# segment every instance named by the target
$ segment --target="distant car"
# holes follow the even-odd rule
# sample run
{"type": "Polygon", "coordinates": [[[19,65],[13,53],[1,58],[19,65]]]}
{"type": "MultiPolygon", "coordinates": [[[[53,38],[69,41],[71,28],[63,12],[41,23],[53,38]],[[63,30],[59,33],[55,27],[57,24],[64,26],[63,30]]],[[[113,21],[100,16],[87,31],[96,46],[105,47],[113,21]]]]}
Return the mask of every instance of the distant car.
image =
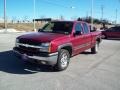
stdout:
{"type": "Polygon", "coordinates": [[[119,38],[120,40],[120,26],[114,26],[116,27],[112,27],[104,31],[102,31],[102,38],[106,38],[104,39],[111,38],[119,38]]]}

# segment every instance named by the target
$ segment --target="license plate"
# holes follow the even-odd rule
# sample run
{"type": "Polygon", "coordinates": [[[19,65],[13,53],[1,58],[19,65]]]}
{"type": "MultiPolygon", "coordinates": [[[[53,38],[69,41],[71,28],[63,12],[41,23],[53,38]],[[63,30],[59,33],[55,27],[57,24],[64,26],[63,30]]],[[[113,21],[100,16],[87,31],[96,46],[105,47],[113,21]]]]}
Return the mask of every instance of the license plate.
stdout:
{"type": "Polygon", "coordinates": [[[23,54],[22,57],[22,59],[27,60],[28,58],[29,57],[25,54],[23,54]]]}

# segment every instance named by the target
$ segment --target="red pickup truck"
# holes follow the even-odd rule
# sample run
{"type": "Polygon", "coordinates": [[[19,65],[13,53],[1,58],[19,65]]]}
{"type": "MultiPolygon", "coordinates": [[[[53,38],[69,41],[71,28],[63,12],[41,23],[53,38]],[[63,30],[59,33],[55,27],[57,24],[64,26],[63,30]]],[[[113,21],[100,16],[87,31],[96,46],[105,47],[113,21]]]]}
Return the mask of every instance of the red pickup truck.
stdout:
{"type": "Polygon", "coordinates": [[[16,45],[13,49],[16,55],[22,57],[22,59],[27,61],[31,61],[44,64],[51,65],[57,70],[63,70],[67,68],[69,64],[70,58],[71,57],[80,53],[90,48],[92,53],[97,53],[98,51],[98,47],[101,41],[101,32],[97,31],[91,32],[90,29],[89,25],[87,23],[79,21],[52,21],[48,23],[43,27],[44,28],[38,30],[38,32],[34,32],[17,37],[16,41],[16,45]]]}

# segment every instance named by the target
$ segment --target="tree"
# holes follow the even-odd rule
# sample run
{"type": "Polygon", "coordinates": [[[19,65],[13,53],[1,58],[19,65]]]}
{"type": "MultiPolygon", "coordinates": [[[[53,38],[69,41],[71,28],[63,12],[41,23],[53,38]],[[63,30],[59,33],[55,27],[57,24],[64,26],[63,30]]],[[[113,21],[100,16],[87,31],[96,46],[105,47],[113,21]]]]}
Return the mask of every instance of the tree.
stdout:
{"type": "Polygon", "coordinates": [[[81,19],[80,17],[76,20],[81,21],[82,21],[82,17],[81,19]]]}
{"type": "Polygon", "coordinates": [[[15,23],[17,19],[16,15],[15,17],[14,15],[12,18],[12,23],[15,23]]]}
{"type": "Polygon", "coordinates": [[[24,21],[23,19],[24,23],[27,22],[28,22],[28,16],[24,16],[24,21]]]}
{"type": "Polygon", "coordinates": [[[62,15],[61,14],[59,18],[61,19],[59,20],[64,20],[64,16],[62,15]]]}

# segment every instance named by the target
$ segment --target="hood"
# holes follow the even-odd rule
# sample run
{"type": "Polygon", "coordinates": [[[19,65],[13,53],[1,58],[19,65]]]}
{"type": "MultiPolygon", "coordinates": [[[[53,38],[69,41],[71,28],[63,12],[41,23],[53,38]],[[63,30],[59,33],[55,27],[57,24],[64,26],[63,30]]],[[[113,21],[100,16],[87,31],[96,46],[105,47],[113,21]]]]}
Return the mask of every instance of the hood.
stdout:
{"type": "Polygon", "coordinates": [[[44,42],[49,42],[53,40],[58,39],[58,38],[66,36],[67,35],[62,34],[52,33],[47,33],[37,32],[35,33],[31,33],[20,36],[17,38],[21,41],[20,42],[24,43],[31,42],[37,43],[35,42],[39,43],[44,42]]]}

